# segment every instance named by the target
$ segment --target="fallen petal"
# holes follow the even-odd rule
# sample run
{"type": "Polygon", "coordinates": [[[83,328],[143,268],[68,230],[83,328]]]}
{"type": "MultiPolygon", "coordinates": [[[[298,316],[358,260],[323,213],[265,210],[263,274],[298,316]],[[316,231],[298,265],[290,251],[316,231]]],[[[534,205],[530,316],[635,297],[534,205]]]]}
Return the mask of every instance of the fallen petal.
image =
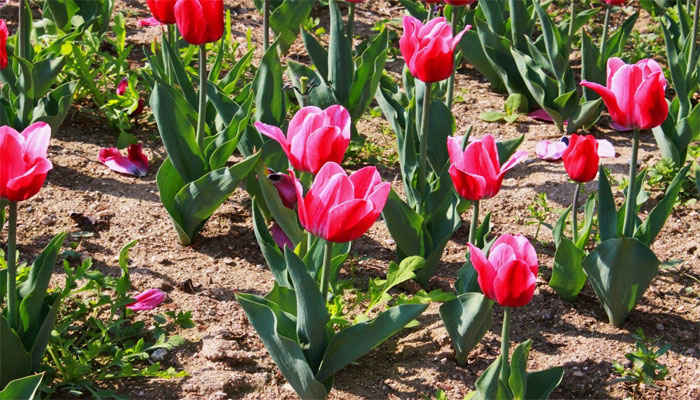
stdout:
{"type": "Polygon", "coordinates": [[[154,17],[153,17],[148,18],[139,20],[139,26],[142,27],[148,27],[164,25],[154,17]]]}
{"type": "Polygon", "coordinates": [[[148,169],[148,159],[142,151],[142,145],[131,145],[128,150],[128,157],[123,156],[116,148],[101,149],[99,153],[99,160],[105,165],[114,171],[120,173],[140,177],[146,176],[148,169]]]}

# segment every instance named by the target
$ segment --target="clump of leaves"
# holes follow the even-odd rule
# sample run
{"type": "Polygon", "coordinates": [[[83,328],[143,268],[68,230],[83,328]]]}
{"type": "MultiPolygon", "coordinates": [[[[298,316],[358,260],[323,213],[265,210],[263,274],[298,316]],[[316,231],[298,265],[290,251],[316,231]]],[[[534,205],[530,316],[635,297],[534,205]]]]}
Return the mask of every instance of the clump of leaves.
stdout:
{"type": "Polygon", "coordinates": [[[506,103],[504,105],[504,111],[487,111],[480,114],[479,118],[488,122],[495,122],[504,121],[507,123],[513,123],[519,118],[520,114],[526,112],[528,109],[528,103],[526,98],[522,95],[518,93],[514,93],[508,96],[506,103]]]}
{"type": "MultiPolygon", "coordinates": [[[[675,177],[680,169],[674,163],[671,159],[665,158],[657,162],[648,169],[648,179],[647,184],[651,190],[665,192],[668,187],[675,177]]],[[[679,204],[690,205],[697,202],[698,194],[698,188],[696,178],[698,169],[696,164],[695,174],[688,174],[683,183],[676,201],[679,204]]]]}
{"type": "Polygon", "coordinates": [[[170,350],[183,343],[183,338],[168,334],[177,327],[189,328],[194,326],[191,320],[191,312],[176,312],[170,311],[154,316],[154,321],[148,324],[145,320],[134,321],[132,311],[125,306],[135,300],[127,294],[131,288],[128,267],[128,250],[135,245],[136,240],[126,246],[120,253],[119,262],[121,276],[116,278],[92,269],[92,259],[87,259],[74,267],[66,260],[64,264],[66,283],[62,293],[63,306],[49,343],[46,356],[47,376],[43,382],[49,386],[43,389],[49,394],[60,393],[60,397],[71,395],[78,397],[107,398],[121,399],[125,397],[103,387],[106,382],[116,379],[140,377],[174,378],[186,375],[184,371],[177,371],[171,367],[163,369],[159,362],[150,362],[150,354],[157,349],[170,350]]]}
{"type": "Polygon", "coordinates": [[[548,202],[546,193],[543,192],[536,195],[532,204],[528,205],[527,209],[530,214],[526,223],[526,225],[532,225],[537,224],[537,228],[535,236],[536,242],[542,225],[552,230],[551,224],[546,223],[546,219],[549,213],[553,211],[553,207],[550,206],[548,202]]]}
{"type": "Polygon", "coordinates": [[[658,380],[663,380],[669,372],[666,366],[658,362],[658,358],[667,352],[671,347],[670,343],[657,348],[656,346],[661,338],[652,339],[647,337],[641,328],[637,328],[637,334],[632,337],[636,339],[635,351],[625,354],[625,356],[628,361],[624,366],[615,360],[613,364],[616,373],[620,375],[615,381],[620,382],[631,382],[635,383],[634,391],[637,392],[641,384],[654,388],[660,388],[654,382],[658,380]]]}

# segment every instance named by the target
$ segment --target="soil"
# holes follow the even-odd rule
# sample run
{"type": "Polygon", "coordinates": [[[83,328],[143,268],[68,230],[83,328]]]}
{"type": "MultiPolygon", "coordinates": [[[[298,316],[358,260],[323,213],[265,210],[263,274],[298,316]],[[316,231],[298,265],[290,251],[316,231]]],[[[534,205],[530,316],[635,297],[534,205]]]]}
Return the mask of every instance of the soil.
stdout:
{"type": "MultiPolygon", "coordinates": [[[[297,398],[283,378],[234,298],[234,291],[264,295],[274,282],[254,238],[248,193],[241,188],[214,214],[193,246],[182,247],[159,200],[154,174],[165,157],[152,117],[143,116],[135,132],[151,160],[150,175],[140,179],[115,174],[97,160],[99,149],[115,145],[117,134],[81,110],[85,104],[78,104],[52,139],[48,155],[54,165],[44,189],[36,197],[20,204],[19,246],[22,261],[32,260],[52,237],[61,232],[77,233],[84,230],[70,214],[96,215],[106,222],[94,228],[95,236],[70,239],[79,243],[79,251],[93,258],[97,270],[118,275],[117,257],[121,248],[135,238],[140,241],[131,251],[131,275],[135,292],[155,287],[167,292],[166,310],[191,310],[197,327],[179,332],[187,343],[167,355],[164,364],[188,372],[186,378],[121,381],[111,388],[134,399],[198,398],[297,398]],[[194,292],[181,284],[191,279],[194,292]]],[[[492,92],[484,78],[467,64],[458,72],[456,113],[458,134],[464,134],[470,125],[477,137],[488,133],[504,139],[526,135],[521,149],[527,150],[531,158],[508,173],[499,196],[482,202],[483,213],[492,212],[496,233],[524,233],[536,247],[542,268],[533,302],[513,312],[512,343],[533,339],[528,370],[538,370],[563,364],[566,376],[551,398],[608,398],[681,399],[700,398],[700,294],[699,204],[677,206],[652,248],[661,261],[682,260],[673,267],[662,270],[622,328],[611,326],[588,283],[575,303],[562,301],[548,285],[555,247],[549,230],[543,227],[539,235],[527,208],[538,193],[545,193],[553,209],[562,209],[570,205],[573,189],[561,164],[544,162],[535,157],[535,144],[542,139],[557,140],[561,135],[553,125],[522,118],[513,124],[486,123],[477,117],[482,111],[503,110],[504,96],[492,92]],[[647,335],[673,344],[671,350],[659,360],[670,368],[659,389],[644,387],[636,394],[628,384],[614,382],[613,361],[625,362],[624,354],[634,349],[633,333],[641,327],[647,335]]],[[[438,304],[433,304],[419,318],[419,327],[406,329],[337,374],[330,399],[410,399],[433,395],[441,388],[449,399],[460,399],[474,388],[475,381],[498,354],[501,312],[496,306],[493,328],[470,354],[466,368],[457,367],[451,343],[438,314],[438,304]]],[[[395,258],[393,241],[381,219],[352,247],[356,284],[363,287],[369,277],[384,275],[389,262],[395,258]]],[[[449,291],[465,258],[469,212],[465,213],[462,226],[449,243],[431,285],[449,291]]],[[[631,144],[630,134],[608,130],[605,118],[589,133],[612,142],[619,154],[616,158],[602,160],[618,180],[626,176],[631,144]]],[[[244,44],[248,27],[259,45],[261,19],[250,0],[226,1],[232,11],[234,39],[244,44]]],[[[160,28],[138,28],[137,20],[150,16],[144,2],[133,0],[117,0],[117,8],[128,16],[129,40],[144,45],[160,34],[160,28]]],[[[357,5],[358,35],[366,35],[376,20],[400,16],[400,3],[378,0],[357,5]]],[[[362,119],[357,129],[377,144],[393,149],[393,139],[382,135],[387,124],[382,117],[362,119]]],[[[660,156],[651,133],[642,135],[640,159],[643,166],[651,166],[660,156]]],[[[382,169],[383,178],[400,185],[397,165],[382,169]]],[[[303,59],[303,47],[298,40],[288,57],[303,59]]],[[[17,6],[11,2],[0,13],[11,20],[17,6]]],[[[598,185],[595,180],[585,186],[588,191],[595,191],[598,185]]],[[[319,10],[322,25],[327,23],[327,11],[319,10]]],[[[551,212],[546,221],[552,225],[558,216],[551,212]]],[[[402,290],[413,292],[416,285],[403,285],[402,290]]],[[[56,268],[56,279],[60,281],[62,270],[56,268]]],[[[0,237],[4,248],[5,232],[0,237]]]]}

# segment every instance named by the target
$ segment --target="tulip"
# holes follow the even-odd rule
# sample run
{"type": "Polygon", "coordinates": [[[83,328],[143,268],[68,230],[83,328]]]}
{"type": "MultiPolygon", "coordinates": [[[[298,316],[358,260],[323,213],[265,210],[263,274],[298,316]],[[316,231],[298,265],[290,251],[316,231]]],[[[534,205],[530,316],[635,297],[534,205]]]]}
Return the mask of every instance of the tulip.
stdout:
{"type": "Polygon", "coordinates": [[[146,0],[147,5],[155,19],[164,24],[172,24],[176,23],[175,6],[176,0],[146,0]]]}
{"type": "Polygon", "coordinates": [[[4,19],[0,19],[0,71],[6,68],[8,64],[8,59],[6,46],[6,42],[9,35],[9,32],[4,19]]]}
{"type": "Polygon", "coordinates": [[[255,126],[260,133],[273,139],[279,143],[287,156],[292,167],[298,171],[309,172],[315,174],[328,162],[341,163],[350,141],[350,114],[345,108],[339,105],[333,105],[324,110],[311,106],[304,107],[297,112],[289,123],[286,137],[278,127],[256,122],[255,126]]]}
{"type": "Polygon", "coordinates": [[[125,76],[118,84],[116,90],[116,94],[120,96],[123,96],[126,92],[128,88],[128,80],[125,76]]]}
{"type": "Polygon", "coordinates": [[[222,37],[224,30],[224,9],[223,0],[177,0],[174,7],[176,23],[179,30],[184,39],[189,43],[195,45],[201,45],[217,41],[222,37]]]}
{"type": "Polygon", "coordinates": [[[0,178],[0,198],[8,200],[12,202],[23,201],[37,194],[44,183],[48,171],[52,168],[52,164],[47,158],[47,151],[51,134],[51,129],[49,125],[43,122],[37,122],[26,128],[21,134],[12,128],[7,126],[0,127],[0,178]]]}
{"type": "Polygon", "coordinates": [[[598,171],[599,156],[598,155],[598,143],[592,135],[581,136],[573,134],[569,140],[569,144],[562,157],[566,171],[570,178],[575,181],[581,183],[589,182],[594,179],[598,171]]]}
{"type": "Polygon", "coordinates": [[[377,219],[384,207],[390,190],[390,184],[382,181],[377,169],[372,166],[365,167],[347,176],[344,170],[336,162],[328,162],[320,169],[305,198],[301,184],[297,181],[295,183],[300,222],[305,229],[313,234],[331,242],[340,243],[349,242],[362,236],[377,219]]]}
{"type": "Polygon", "coordinates": [[[477,2],[477,0],[444,0],[444,2],[450,5],[455,6],[463,6],[471,4],[477,2]]]}
{"type": "Polygon", "coordinates": [[[580,84],[597,92],[603,99],[613,120],[618,124],[624,127],[645,130],[661,125],[665,120],[668,114],[668,105],[665,98],[666,81],[661,68],[655,60],[645,59],[631,65],[624,63],[620,58],[610,58],[607,65],[607,87],[584,80],[580,84]]]}
{"type": "Polygon", "coordinates": [[[148,311],[154,309],[164,301],[166,294],[158,289],[149,289],[133,297],[137,301],[135,301],[126,305],[126,309],[127,308],[133,311],[148,311]]]}
{"type": "Polygon", "coordinates": [[[528,304],[534,295],[538,266],[537,256],[534,248],[524,236],[504,234],[492,245],[488,259],[480,249],[472,244],[468,244],[470,251],[470,260],[478,274],[478,282],[485,296],[505,307],[519,307],[528,304]]]}
{"type": "Polygon", "coordinates": [[[273,183],[284,206],[291,209],[294,209],[297,201],[295,180],[292,176],[280,173],[271,173],[266,177],[273,183]]]}
{"type": "Polygon", "coordinates": [[[453,36],[451,27],[443,17],[433,19],[424,25],[416,18],[406,15],[403,20],[404,33],[400,40],[400,48],[405,61],[412,75],[423,82],[430,83],[441,81],[448,78],[452,73],[454,68],[453,53],[462,36],[472,26],[467,26],[464,30],[453,36]]]}
{"type": "Polygon", "coordinates": [[[127,157],[124,157],[117,148],[101,149],[99,153],[99,159],[101,162],[112,170],[118,173],[142,177],[147,175],[149,167],[149,162],[147,156],[143,153],[141,144],[136,145],[131,145],[127,150],[127,157]]]}
{"type": "Polygon", "coordinates": [[[604,0],[605,4],[611,6],[619,6],[625,3],[627,1],[625,0],[604,0]]]}

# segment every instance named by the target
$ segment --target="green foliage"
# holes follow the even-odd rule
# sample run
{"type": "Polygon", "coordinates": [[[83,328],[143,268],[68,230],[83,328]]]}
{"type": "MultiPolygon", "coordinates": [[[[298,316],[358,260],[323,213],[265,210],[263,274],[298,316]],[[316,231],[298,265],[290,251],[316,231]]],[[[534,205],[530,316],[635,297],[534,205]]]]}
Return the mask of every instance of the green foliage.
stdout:
{"type": "Polygon", "coordinates": [[[481,113],[479,117],[481,119],[488,122],[497,122],[503,120],[510,124],[516,121],[520,115],[528,110],[527,99],[519,93],[510,94],[504,106],[504,112],[496,111],[489,111],[481,113]]]}
{"type": "Polygon", "coordinates": [[[30,400],[34,399],[38,390],[44,375],[43,373],[17,379],[10,382],[8,384],[0,393],[0,400],[30,400]]]}
{"type": "Polygon", "coordinates": [[[549,205],[546,193],[542,192],[537,194],[534,199],[532,204],[528,205],[527,209],[530,214],[527,222],[524,223],[527,225],[537,225],[537,228],[534,240],[537,241],[540,230],[542,226],[552,229],[552,226],[545,222],[549,214],[554,211],[553,207],[549,205]]]}
{"type": "MultiPolygon", "coordinates": [[[[674,163],[671,159],[663,158],[648,168],[648,175],[649,179],[646,183],[650,190],[665,192],[669,187],[671,183],[678,173],[680,169],[674,163]]],[[[675,205],[683,204],[688,205],[694,204],[698,198],[698,191],[694,174],[689,174],[684,179],[679,192],[675,205]]]]}
{"type": "Polygon", "coordinates": [[[148,361],[150,354],[157,349],[171,350],[185,342],[178,336],[170,334],[177,326],[184,329],[192,327],[191,312],[171,311],[155,315],[152,322],[141,319],[134,321],[134,313],[124,307],[135,300],[129,294],[131,287],[128,268],[128,250],[137,243],[133,241],[122,250],[119,257],[120,277],[114,277],[92,269],[92,259],[87,259],[77,266],[64,261],[63,266],[66,278],[66,283],[62,293],[64,304],[52,333],[48,348],[46,390],[50,394],[61,397],[67,396],[120,399],[124,397],[105,387],[105,383],[115,379],[145,377],[172,378],[187,375],[184,371],[177,372],[172,366],[164,370],[158,362],[152,363],[148,361]]]}
{"type": "Polygon", "coordinates": [[[636,341],[635,350],[625,354],[625,358],[629,361],[625,365],[621,364],[617,361],[613,361],[614,372],[622,377],[614,380],[618,382],[631,382],[635,384],[634,391],[636,394],[641,384],[654,388],[659,388],[654,382],[658,380],[663,380],[668,373],[668,368],[657,360],[666,353],[671,347],[670,343],[660,347],[656,347],[661,338],[652,339],[647,337],[641,328],[637,328],[637,333],[633,337],[636,341]]]}

